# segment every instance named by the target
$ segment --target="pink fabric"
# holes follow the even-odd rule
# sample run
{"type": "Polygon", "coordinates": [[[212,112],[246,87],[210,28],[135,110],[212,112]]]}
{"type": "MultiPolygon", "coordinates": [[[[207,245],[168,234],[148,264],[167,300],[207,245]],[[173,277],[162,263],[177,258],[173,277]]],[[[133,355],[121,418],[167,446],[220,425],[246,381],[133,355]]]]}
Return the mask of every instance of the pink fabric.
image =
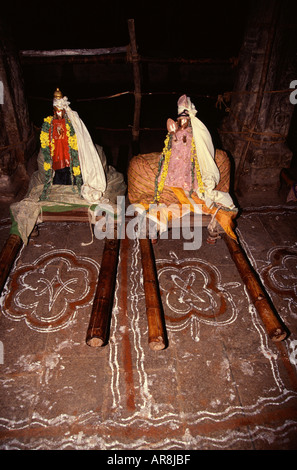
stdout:
{"type": "Polygon", "coordinates": [[[178,108],[181,107],[187,108],[188,104],[187,95],[182,95],[179,99],[177,104],[178,108]]]}
{"type": "MultiPolygon", "coordinates": [[[[172,136],[172,149],[167,176],[165,182],[166,186],[175,187],[180,187],[187,191],[190,191],[192,187],[191,156],[192,130],[190,126],[185,129],[180,129],[172,136]],[[184,143],[184,136],[186,140],[184,143]]],[[[193,190],[197,189],[197,179],[195,174],[194,185],[193,190]]]]}

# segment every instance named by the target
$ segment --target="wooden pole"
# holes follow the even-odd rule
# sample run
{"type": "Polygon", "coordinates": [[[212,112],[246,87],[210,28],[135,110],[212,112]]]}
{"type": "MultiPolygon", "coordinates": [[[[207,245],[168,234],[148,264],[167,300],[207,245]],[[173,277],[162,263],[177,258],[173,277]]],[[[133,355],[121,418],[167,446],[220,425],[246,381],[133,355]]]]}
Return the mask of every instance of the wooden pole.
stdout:
{"type": "Polygon", "coordinates": [[[234,262],[244,283],[245,283],[251,299],[260,317],[269,336],[273,341],[278,342],[284,340],[287,335],[286,329],[278,317],[276,312],[274,312],[269,302],[266,294],[262,288],[244,252],[238,243],[225,234],[221,235],[225,241],[234,262]]]}
{"type": "Polygon", "coordinates": [[[149,345],[152,350],[161,350],[165,348],[166,344],[166,337],[165,326],[163,318],[162,305],[159,294],[158,283],[155,267],[154,257],[150,240],[147,238],[139,239],[140,245],[142,262],[143,276],[143,281],[145,294],[146,308],[146,312],[148,323],[149,340],[149,345]]]}
{"type": "Polygon", "coordinates": [[[23,243],[21,239],[18,235],[14,234],[10,234],[1,252],[0,257],[0,294],[1,294],[9,274],[15,260],[16,256],[20,249],[23,243]]]}
{"type": "Polygon", "coordinates": [[[109,55],[123,53],[127,52],[127,46],[122,46],[118,47],[103,48],[91,49],[67,49],[45,50],[20,50],[20,57],[31,57],[35,58],[44,57],[58,57],[63,56],[61,57],[92,56],[109,55]]]}
{"type": "Polygon", "coordinates": [[[113,303],[113,299],[117,270],[119,248],[120,242],[118,238],[113,239],[105,239],[105,243],[100,270],[96,292],[86,338],[86,343],[92,347],[97,347],[104,346],[108,341],[108,337],[111,314],[113,303]]]}
{"type": "Polygon", "coordinates": [[[141,84],[140,71],[139,58],[137,48],[136,38],[135,31],[134,19],[128,19],[128,25],[130,40],[131,55],[131,59],[133,66],[134,88],[135,103],[134,114],[134,119],[132,132],[133,148],[133,153],[134,155],[139,153],[139,148],[138,150],[139,142],[140,114],[141,108],[141,84]]]}

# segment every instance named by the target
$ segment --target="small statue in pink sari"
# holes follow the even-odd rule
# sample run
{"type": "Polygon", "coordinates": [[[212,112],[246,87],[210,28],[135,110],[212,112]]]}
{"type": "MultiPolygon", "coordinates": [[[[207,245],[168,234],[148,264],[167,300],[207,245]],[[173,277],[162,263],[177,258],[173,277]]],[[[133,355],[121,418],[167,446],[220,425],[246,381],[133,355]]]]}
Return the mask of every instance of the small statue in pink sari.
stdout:
{"type": "MultiPolygon", "coordinates": [[[[204,124],[196,117],[197,111],[189,97],[182,95],[178,101],[178,116],[176,122],[172,119],[167,120],[167,133],[162,152],[134,156],[129,163],[128,174],[128,196],[131,204],[140,205],[154,218],[154,209],[157,214],[155,219],[168,218],[168,207],[189,205],[191,211],[198,207],[205,214],[211,214],[231,237],[237,239],[233,231],[233,219],[238,212],[229,193],[230,173],[230,162],[226,153],[221,150],[215,150],[210,133],[204,124]]],[[[171,213],[170,217],[181,217],[180,210],[175,213],[171,213]]]]}
{"type": "MultiPolygon", "coordinates": [[[[193,191],[203,187],[199,166],[197,159],[195,143],[193,139],[193,134],[190,117],[187,110],[183,110],[178,116],[176,122],[169,118],[167,121],[167,128],[168,132],[162,157],[160,161],[159,170],[156,180],[156,201],[163,190],[164,185],[170,187],[182,188],[187,195],[191,195],[193,191]]],[[[184,94],[178,101],[179,108],[183,108],[183,100],[188,99],[184,94]]]]}
{"type": "Polygon", "coordinates": [[[167,124],[168,133],[172,134],[171,151],[171,155],[165,184],[172,187],[179,187],[188,192],[197,189],[197,180],[196,176],[192,182],[192,163],[191,159],[192,145],[192,140],[193,136],[189,116],[185,113],[182,115],[178,116],[177,123],[171,119],[168,119],[167,124]]]}

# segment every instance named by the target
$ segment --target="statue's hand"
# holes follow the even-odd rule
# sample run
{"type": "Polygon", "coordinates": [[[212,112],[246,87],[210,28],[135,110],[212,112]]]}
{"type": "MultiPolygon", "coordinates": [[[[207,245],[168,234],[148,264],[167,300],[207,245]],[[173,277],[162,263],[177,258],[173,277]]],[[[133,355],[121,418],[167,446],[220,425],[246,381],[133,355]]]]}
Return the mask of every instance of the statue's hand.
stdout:
{"type": "Polygon", "coordinates": [[[169,133],[176,133],[178,129],[178,127],[177,123],[170,118],[167,121],[167,129],[169,133]]]}

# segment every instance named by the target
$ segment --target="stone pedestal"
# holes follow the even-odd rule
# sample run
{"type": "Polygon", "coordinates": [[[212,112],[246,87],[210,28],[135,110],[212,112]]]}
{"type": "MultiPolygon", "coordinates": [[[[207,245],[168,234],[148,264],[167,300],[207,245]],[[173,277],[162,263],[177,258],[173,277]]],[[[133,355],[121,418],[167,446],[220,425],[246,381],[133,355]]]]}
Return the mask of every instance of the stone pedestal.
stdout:
{"type": "Polygon", "coordinates": [[[270,188],[277,187],[281,168],[290,166],[292,152],[285,143],[287,138],[294,109],[294,105],[290,101],[290,84],[292,80],[297,79],[297,71],[296,54],[297,50],[296,3],[290,0],[278,1],[261,0],[253,3],[248,21],[243,43],[239,58],[237,79],[231,95],[230,106],[228,116],[223,121],[220,131],[223,148],[229,152],[235,161],[235,189],[239,194],[250,189],[270,188]]]}
{"type": "Polygon", "coordinates": [[[10,199],[15,197],[19,193],[20,189],[24,189],[28,180],[28,175],[26,169],[27,163],[34,152],[36,148],[36,140],[32,124],[31,124],[24,92],[24,85],[22,76],[22,72],[17,53],[14,47],[10,32],[6,25],[0,22],[0,79],[1,83],[0,120],[1,124],[0,129],[0,199],[10,199]]]}

